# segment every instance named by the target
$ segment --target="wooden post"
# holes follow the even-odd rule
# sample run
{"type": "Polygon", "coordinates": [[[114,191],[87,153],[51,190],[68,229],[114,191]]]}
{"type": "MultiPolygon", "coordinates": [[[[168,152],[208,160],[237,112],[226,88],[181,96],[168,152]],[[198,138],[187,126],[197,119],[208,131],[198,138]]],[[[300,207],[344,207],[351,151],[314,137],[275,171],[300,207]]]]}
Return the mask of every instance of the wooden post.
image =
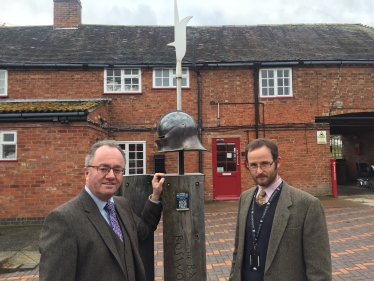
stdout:
{"type": "Polygon", "coordinates": [[[165,182],[163,186],[163,233],[164,255],[164,281],[206,281],[206,259],[205,236],[204,201],[204,175],[199,173],[193,174],[178,175],[168,174],[165,175],[165,182]]]}
{"type": "MultiPolygon", "coordinates": [[[[131,175],[123,177],[123,181],[120,189],[120,194],[129,200],[131,204],[133,210],[136,215],[140,216],[145,204],[149,197],[152,193],[152,181],[153,175],[131,175]]],[[[139,240],[139,249],[140,255],[144,265],[146,276],[146,281],[154,281],[154,236],[152,236],[143,241],[139,240]]]]}

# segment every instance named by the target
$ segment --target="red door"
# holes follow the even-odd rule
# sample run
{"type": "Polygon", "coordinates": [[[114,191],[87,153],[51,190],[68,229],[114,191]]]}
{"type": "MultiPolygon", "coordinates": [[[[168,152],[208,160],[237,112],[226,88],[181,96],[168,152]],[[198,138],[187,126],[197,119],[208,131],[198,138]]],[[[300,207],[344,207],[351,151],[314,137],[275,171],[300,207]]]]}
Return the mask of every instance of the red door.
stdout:
{"type": "Polygon", "coordinates": [[[241,192],[241,185],[240,162],[240,138],[226,138],[222,139],[212,139],[213,151],[213,162],[213,198],[219,200],[224,200],[239,199],[241,192]]]}

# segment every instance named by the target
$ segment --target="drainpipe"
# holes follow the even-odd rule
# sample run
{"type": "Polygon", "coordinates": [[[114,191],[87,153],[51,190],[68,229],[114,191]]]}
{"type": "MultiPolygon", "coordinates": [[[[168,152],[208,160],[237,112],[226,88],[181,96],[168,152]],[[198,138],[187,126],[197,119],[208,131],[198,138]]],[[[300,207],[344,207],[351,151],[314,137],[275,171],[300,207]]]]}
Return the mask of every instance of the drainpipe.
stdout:
{"type": "MultiPolygon", "coordinates": [[[[198,137],[201,143],[202,143],[202,100],[201,79],[201,74],[199,70],[200,69],[196,67],[196,50],[197,40],[195,36],[193,39],[193,51],[192,64],[192,68],[195,72],[197,74],[198,94],[198,123],[197,121],[198,129],[198,137]]],[[[202,162],[202,151],[198,151],[198,157],[199,173],[203,173],[202,162]]]]}
{"type": "Polygon", "coordinates": [[[254,71],[253,75],[254,81],[254,91],[255,109],[255,124],[256,140],[259,136],[259,101],[258,97],[259,89],[259,71],[260,65],[259,63],[255,63],[254,66],[254,71]]]}

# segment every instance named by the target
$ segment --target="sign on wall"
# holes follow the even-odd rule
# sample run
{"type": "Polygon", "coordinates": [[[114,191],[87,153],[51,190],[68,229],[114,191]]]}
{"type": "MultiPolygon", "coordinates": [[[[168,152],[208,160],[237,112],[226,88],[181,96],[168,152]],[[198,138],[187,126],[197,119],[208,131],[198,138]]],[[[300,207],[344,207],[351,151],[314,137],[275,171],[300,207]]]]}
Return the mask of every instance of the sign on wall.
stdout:
{"type": "Polygon", "coordinates": [[[327,144],[326,135],[326,131],[317,131],[317,144],[327,144]]]}

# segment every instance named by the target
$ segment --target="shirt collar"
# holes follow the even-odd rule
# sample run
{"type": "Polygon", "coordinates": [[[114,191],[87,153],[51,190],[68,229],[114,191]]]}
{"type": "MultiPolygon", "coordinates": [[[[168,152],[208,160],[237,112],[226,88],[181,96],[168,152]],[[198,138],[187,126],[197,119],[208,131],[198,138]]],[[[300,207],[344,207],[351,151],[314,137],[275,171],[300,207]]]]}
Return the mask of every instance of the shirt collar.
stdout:
{"type": "Polygon", "coordinates": [[[281,177],[279,177],[279,179],[268,187],[266,189],[260,186],[258,186],[258,190],[256,196],[260,193],[261,190],[265,190],[266,192],[266,197],[268,200],[279,185],[280,185],[282,181],[281,177]]]}
{"type": "MultiPolygon", "coordinates": [[[[94,201],[99,209],[100,210],[102,210],[105,206],[107,203],[107,201],[105,201],[102,200],[96,197],[90,190],[86,185],[85,188],[85,189],[87,192],[91,197],[94,201]]],[[[113,197],[111,197],[108,201],[113,202],[114,202],[113,197]]]]}

